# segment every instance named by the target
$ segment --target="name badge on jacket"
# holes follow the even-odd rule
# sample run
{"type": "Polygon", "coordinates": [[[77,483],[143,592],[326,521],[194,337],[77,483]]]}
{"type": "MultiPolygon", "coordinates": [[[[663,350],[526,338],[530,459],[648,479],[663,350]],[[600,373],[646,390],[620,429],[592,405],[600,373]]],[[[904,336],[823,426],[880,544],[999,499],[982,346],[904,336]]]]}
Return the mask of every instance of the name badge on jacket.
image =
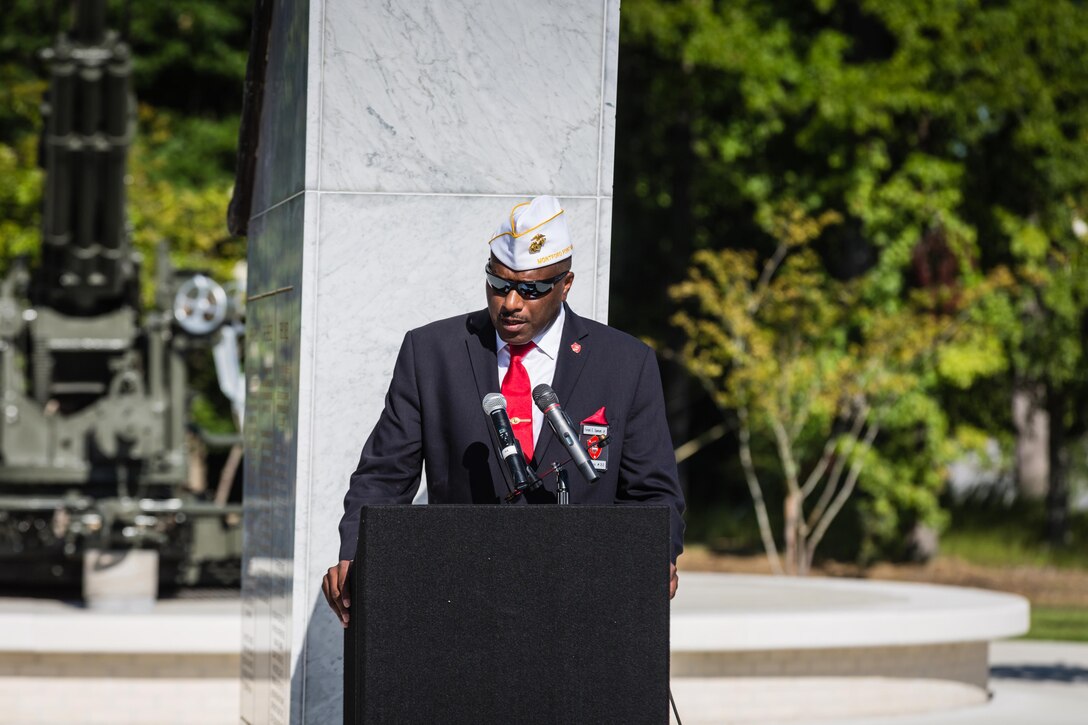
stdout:
{"type": "Polygon", "coordinates": [[[609,447],[596,445],[607,437],[609,428],[605,414],[605,407],[601,407],[598,411],[581,422],[581,430],[580,441],[587,451],[589,455],[591,463],[596,470],[607,471],[608,453],[609,447]]]}

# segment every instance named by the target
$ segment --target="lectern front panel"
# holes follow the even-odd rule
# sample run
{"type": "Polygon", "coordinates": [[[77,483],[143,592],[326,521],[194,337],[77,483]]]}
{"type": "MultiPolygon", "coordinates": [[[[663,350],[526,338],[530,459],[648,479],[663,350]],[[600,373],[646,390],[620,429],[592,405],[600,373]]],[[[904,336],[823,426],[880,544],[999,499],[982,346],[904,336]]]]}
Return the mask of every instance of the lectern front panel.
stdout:
{"type": "Polygon", "coordinates": [[[381,506],[364,508],[352,582],[352,616],[345,643],[345,723],[558,723],[664,723],[668,721],[669,615],[668,585],[669,523],[667,508],[643,506],[381,506]]]}

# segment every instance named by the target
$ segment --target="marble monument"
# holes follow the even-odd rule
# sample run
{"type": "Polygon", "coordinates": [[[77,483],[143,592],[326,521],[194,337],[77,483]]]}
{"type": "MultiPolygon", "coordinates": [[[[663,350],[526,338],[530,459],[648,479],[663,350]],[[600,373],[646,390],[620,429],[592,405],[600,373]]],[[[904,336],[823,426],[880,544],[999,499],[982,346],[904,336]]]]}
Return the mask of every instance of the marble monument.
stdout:
{"type": "Polygon", "coordinates": [[[242,718],[249,723],[327,723],[342,719],[342,630],[322,599],[320,577],[336,560],[343,493],[363,442],[379,414],[400,343],[407,329],[484,305],[483,266],[494,221],[519,201],[546,192],[563,201],[576,247],[571,305],[580,314],[604,321],[607,311],[619,10],[619,0],[424,0],[408,4],[369,0],[278,0],[273,5],[249,232],[246,361],[247,382],[243,612],[242,718]]]}

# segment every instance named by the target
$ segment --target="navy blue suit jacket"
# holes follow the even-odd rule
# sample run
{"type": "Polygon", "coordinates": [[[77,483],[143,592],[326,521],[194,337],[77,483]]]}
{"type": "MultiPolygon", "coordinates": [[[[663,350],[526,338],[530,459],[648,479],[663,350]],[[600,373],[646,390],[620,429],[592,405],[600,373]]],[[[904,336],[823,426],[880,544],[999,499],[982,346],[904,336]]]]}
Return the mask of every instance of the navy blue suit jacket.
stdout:
{"type": "MultiPolygon", "coordinates": [[[[345,500],[345,514],[340,523],[341,559],[354,559],[357,544],[360,508],[367,504],[410,503],[418,487],[421,469],[425,469],[429,502],[464,504],[502,503],[512,486],[490,421],[480,406],[485,394],[499,391],[494,329],[486,309],[439,321],[408,332],[403,340],[381,417],[365,444],[345,500]]],[[[574,314],[568,306],[553,382],[553,390],[576,427],[604,406],[608,425],[607,468],[596,483],[589,484],[570,466],[570,503],[575,504],[664,504],[671,508],[672,559],[682,551],[684,504],[666,420],[660,374],[652,349],[632,336],[574,314]]],[[[545,422],[536,445],[535,462],[539,470],[569,457],[545,422]]],[[[555,503],[555,475],[545,478],[544,489],[515,499],[519,503],[555,503]]]]}

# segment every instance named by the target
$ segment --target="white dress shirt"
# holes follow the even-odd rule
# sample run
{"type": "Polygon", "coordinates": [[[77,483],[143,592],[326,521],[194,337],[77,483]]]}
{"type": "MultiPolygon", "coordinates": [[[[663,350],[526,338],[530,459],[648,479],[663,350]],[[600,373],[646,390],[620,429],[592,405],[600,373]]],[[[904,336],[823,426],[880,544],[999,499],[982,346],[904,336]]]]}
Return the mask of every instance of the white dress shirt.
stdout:
{"type": "MultiPolygon", "coordinates": [[[[529,377],[531,390],[541,383],[552,385],[554,377],[556,363],[561,342],[565,316],[565,306],[560,306],[559,313],[551,325],[536,335],[532,340],[537,346],[521,359],[529,377]]],[[[500,338],[496,331],[496,341],[498,376],[500,386],[508,370],[511,357],[508,344],[500,338]]],[[[534,450],[539,439],[544,420],[543,414],[534,405],[532,411],[534,450]]]]}

